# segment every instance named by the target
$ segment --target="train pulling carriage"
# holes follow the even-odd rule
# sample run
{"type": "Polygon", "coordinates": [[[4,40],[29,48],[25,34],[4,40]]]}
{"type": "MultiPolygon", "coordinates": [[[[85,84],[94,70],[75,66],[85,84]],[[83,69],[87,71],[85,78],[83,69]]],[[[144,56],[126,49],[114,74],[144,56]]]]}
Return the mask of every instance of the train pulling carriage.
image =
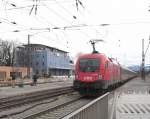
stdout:
{"type": "Polygon", "coordinates": [[[73,86],[74,86],[74,89],[84,93],[85,90],[86,92],[86,93],[99,90],[108,89],[108,88],[124,82],[127,80],[132,78],[136,76],[136,73],[128,69],[121,66],[115,59],[106,57],[105,55],[94,50],[96,49],[94,47],[93,53],[89,54],[81,55],[78,59],[75,66],[75,78],[73,86]]]}

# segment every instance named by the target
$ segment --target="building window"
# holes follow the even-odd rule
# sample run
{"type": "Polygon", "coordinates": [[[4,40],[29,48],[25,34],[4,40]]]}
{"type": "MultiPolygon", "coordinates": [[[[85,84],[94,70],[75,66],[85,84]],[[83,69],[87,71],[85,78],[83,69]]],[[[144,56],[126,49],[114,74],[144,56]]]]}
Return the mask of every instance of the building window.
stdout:
{"type": "Polygon", "coordinates": [[[64,56],[67,57],[67,54],[65,52],[64,56]]]}
{"type": "Polygon", "coordinates": [[[55,55],[59,57],[61,55],[59,53],[55,53],[57,54],[55,55]]]}
{"type": "Polygon", "coordinates": [[[36,70],[36,74],[39,74],[39,70],[36,70]]]}
{"type": "Polygon", "coordinates": [[[43,65],[44,67],[44,62],[42,63],[43,65]]]}
{"type": "Polygon", "coordinates": [[[37,67],[39,64],[39,62],[36,62],[37,67]]]}

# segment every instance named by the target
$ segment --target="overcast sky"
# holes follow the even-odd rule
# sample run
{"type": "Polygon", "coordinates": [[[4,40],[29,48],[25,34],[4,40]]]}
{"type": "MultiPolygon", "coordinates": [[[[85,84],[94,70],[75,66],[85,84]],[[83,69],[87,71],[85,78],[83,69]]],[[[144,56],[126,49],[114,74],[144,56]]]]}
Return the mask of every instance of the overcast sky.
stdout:
{"type": "MultiPolygon", "coordinates": [[[[30,34],[31,35],[30,40],[31,43],[37,43],[59,48],[70,52],[70,55],[74,57],[80,52],[85,53],[91,52],[93,47],[89,44],[89,40],[94,39],[101,39],[105,40],[105,43],[100,43],[96,44],[96,48],[101,52],[106,54],[107,56],[117,58],[121,64],[128,65],[141,63],[141,45],[142,39],[145,39],[145,49],[148,43],[150,32],[150,12],[148,11],[150,8],[150,1],[146,0],[80,0],[81,4],[78,1],[78,9],[76,5],[76,0],[13,0],[4,0],[0,2],[0,38],[7,40],[16,40],[22,43],[27,43],[27,35],[30,34]],[[102,24],[110,24],[103,27],[102,24]]],[[[150,51],[148,51],[146,57],[146,63],[150,63],[150,51]]]]}

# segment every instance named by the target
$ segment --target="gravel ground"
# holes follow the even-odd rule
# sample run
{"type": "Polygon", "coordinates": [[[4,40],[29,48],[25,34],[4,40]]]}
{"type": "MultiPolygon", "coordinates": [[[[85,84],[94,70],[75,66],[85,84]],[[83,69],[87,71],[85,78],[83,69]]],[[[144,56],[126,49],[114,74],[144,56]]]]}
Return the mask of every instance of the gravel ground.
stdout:
{"type": "MultiPolygon", "coordinates": [[[[37,105],[38,103],[34,103],[29,105],[25,105],[21,107],[17,108],[9,109],[11,110],[5,111],[0,113],[1,117],[3,115],[10,115],[12,113],[20,112],[22,113],[12,116],[11,117],[11,118],[12,119],[20,119],[29,115],[38,112],[36,111],[40,111],[48,109],[56,106],[57,105],[64,104],[62,103],[67,102],[75,99],[80,97],[81,96],[77,93],[73,93],[75,94],[71,94],[67,95],[68,94],[61,96],[56,97],[58,98],[54,98],[47,100],[41,101],[40,103],[46,103],[44,104],[37,105]]],[[[9,119],[10,117],[6,117],[8,118],[4,118],[6,119],[9,119]]]]}

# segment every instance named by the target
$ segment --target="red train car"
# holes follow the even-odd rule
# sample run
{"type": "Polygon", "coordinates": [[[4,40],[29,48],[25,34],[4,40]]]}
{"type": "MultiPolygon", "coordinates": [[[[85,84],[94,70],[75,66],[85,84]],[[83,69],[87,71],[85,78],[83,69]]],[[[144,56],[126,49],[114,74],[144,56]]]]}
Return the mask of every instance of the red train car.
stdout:
{"type": "Polygon", "coordinates": [[[104,54],[100,53],[93,53],[91,54],[86,54],[79,57],[76,63],[75,68],[75,78],[74,83],[73,85],[75,89],[80,91],[89,90],[89,91],[93,90],[97,90],[106,89],[117,84],[126,80],[136,75],[134,73],[130,71],[126,71],[127,69],[122,68],[118,62],[114,59],[106,57],[104,54]],[[124,79],[124,72],[127,77],[127,75],[129,76],[124,79]]]}

